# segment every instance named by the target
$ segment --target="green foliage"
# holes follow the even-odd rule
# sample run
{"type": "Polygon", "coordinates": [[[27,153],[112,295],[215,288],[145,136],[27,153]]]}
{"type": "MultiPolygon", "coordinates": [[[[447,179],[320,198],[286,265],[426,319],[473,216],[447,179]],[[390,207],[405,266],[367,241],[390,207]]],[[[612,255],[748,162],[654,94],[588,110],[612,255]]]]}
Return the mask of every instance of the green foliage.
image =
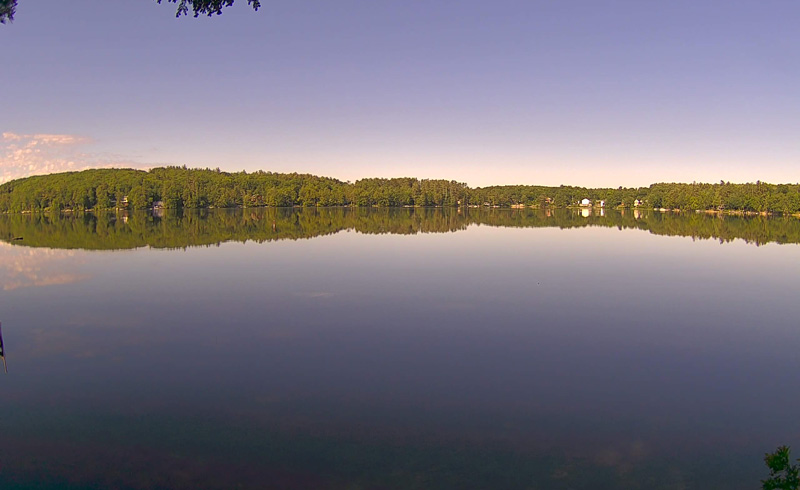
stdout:
{"type": "Polygon", "coordinates": [[[467,201],[469,191],[466,184],[443,180],[393,179],[364,179],[352,184],[329,178],[303,174],[283,174],[261,171],[249,174],[245,172],[229,173],[217,170],[169,167],[154,169],[148,172],[126,169],[101,169],[37,176],[16,180],[0,186],[0,212],[30,212],[97,209],[143,209],[155,206],[167,208],[222,208],[271,206],[276,207],[302,206],[307,207],[334,206],[454,206],[467,201]]]}
{"type": "Polygon", "coordinates": [[[790,448],[787,446],[781,446],[772,453],[767,453],[764,458],[766,464],[770,471],[770,477],[762,481],[762,485],[763,490],[800,490],[800,467],[796,464],[791,464],[790,448]]]}
{"type": "Polygon", "coordinates": [[[471,202],[479,202],[495,206],[526,205],[541,206],[544,201],[558,207],[575,206],[584,198],[594,201],[604,200],[606,208],[621,207],[634,207],[636,200],[641,201],[643,207],[685,210],[734,211],[756,213],[777,213],[788,214],[800,212],[800,185],[780,184],[776,185],[759,182],[743,184],[734,184],[722,182],[718,184],[703,184],[661,183],[641,188],[601,188],[597,189],[568,186],[553,187],[533,186],[496,186],[472,190],[471,202]]]}
{"type": "MultiPolygon", "coordinates": [[[[188,15],[190,8],[195,18],[201,15],[213,16],[212,15],[221,15],[223,8],[234,5],[234,0],[167,0],[168,3],[178,3],[178,7],[176,17],[183,15],[188,15]]],[[[13,21],[17,4],[17,0],[0,0],[0,25],[13,21]]],[[[248,0],[248,4],[252,6],[254,10],[258,10],[261,5],[260,0],[248,0]]],[[[157,3],[161,4],[163,0],[157,0],[157,3]]]]}
{"type": "Polygon", "coordinates": [[[284,174],[260,171],[249,174],[245,172],[230,173],[207,169],[188,169],[184,167],[154,168],[148,172],[126,169],[98,169],[23,178],[0,185],[0,212],[30,212],[121,208],[140,209],[153,207],[180,208],[288,207],[292,206],[313,207],[341,206],[384,207],[422,206],[561,207],[577,206],[582,199],[605,202],[605,208],[629,207],[752,213],[787,214],[800,213],[800,184],[769,184],[763,183],[733,184],[722,182],[718,184],[657,184],[641,188],[588,188],[569,186],[552,187],[519,185],[472,188],[457,181],[404,178],[367,178],[352,183],[306,174],[284,174]]]}
{"type": "MultiPolygon", "coordinates": [[[[234,5],[234,0],[166,0],[170,3],[178,3],[177,17],[184,15],[188,15],[190,7],[195,18],[201,15],[213,16],[212,15],[221,15],[223,7],[228,7],[234,5]]],[[[248,0],[248,4],[252,6],[256,12],[261,5],[259,0],[248,0]]],[[[160,5],[163,0],[157,0],[160,5]]]]}
{"type": "Polygon", "coordinates": [[[0,0],[0,24],[5,24],[5,23],[13,21],[14,16],[17,3],[17,0],[0,0]]]}

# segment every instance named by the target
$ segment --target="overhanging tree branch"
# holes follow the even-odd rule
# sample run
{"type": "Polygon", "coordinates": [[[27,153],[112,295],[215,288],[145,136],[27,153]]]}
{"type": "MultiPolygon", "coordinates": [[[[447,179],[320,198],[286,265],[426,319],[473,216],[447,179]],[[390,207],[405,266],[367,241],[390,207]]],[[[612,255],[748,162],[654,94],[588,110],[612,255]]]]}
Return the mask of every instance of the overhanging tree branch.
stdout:
{"type": "MultiPolygon", "coordinates": [[[[235,0],[167,0],[168,3],[177,3],[178,7],[176,17],[184,15],[188,15],[191,9],[194,16],[207,15],[207,16],[218,15],[222,13],[223,8],[232,6],[235,0]]],[[[0,24],[5,24],[13,21],[17,4],[17,0],[0,0],[0,24]]],[[[256,12],[261,6],[260,0],[247,0],[256,12]]],[[[160,5],[163,0],[156,0],[160,5]]]]}
{"type": "MultiPolygon", "coordinates": [[[[201,15],[213,16],[212,15],[221,15],[223,7],[228,7],[234,5],[234,0],[167,0],[168,3],[178,3],[178,9],[175,17],[183,15],[188,15],[190,6],[195,18],[201,15]]],[[[248,4],[252,6],[256,12],[260,6],[260,0],[248,0],[248,4]]],[[[163,0],[157,0],[160,5],[163,0]]]]}
{"type": "Polygon", "coordinates": [[[13,21],[17,0],[0,0],[0,24],[5,24],[5,23],[13,21]]]}

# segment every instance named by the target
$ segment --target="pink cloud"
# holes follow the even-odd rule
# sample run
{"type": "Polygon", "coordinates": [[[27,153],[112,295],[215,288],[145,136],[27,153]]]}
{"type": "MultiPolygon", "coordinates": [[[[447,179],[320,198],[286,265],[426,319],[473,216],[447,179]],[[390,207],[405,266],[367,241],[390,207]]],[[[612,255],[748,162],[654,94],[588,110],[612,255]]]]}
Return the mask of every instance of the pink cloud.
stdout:
{"type": "Polygon", "coordinates": [[[84,280],[90,277],[77,270],[85,262],[73,251],[42,249],[34,249],[0,242],[0,290],[9,291],[24,288],[49,286],[70,284],[84,280]]]}
{"type": "Polygon", "coordinates": [[[141,164],[129,161],[119,156],[81,151],[86,146],[93,142],[89,137],[66,134],[19,134],[5,131],[0,139],[0,183],[27,176],[61,172],[83,170],[88,168],[131,167],[142,168],[141,164]]]}

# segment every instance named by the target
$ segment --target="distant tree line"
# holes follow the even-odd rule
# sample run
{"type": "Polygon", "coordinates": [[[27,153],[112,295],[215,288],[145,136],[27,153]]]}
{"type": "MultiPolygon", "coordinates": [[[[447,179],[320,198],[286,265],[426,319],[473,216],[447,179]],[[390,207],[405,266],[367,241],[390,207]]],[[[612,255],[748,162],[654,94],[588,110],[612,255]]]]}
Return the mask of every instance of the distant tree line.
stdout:
{"type": "Polygon", "coordinates": [[[312,207],[345,206],[371,207],[430,206],[557,207],[577,206],[585,199],[597,206],[601,203],[607,208],[626,207],[658,208],[688,210],[711,210],[791,214],[800,212],[800,184],[769,184],[761,182],[742,184],[725,183],[704,184],[661,183],[639,188],[589,188],[570,186],[549,187],[520,185],[471,188],[457,181],[404,178],[368,178],[353,183],[307,174],[263,172],[223,172],[218,169],[189,169],[185,167],[165,167],[146,171],[127,169],[98,169],[23,178],[0,185],[0,212],[42,211],[163,208],[174,209],[277,207],[312,207]]]}
{"type": "Polygon", "coordinates": [[[552,187],[536,186],[498,186],[474,189],[470,193],[470,201],[503,207],[517,204],[539,206],[567,207],[577,205],[585,198],[595,204],[603,200],[604,207],[642,207],[687,210],[706,210],[784,213],[790,214],[800,212],[800,184],[769,184],[761,182],[737,184],[722,181],[716,184],[698,183],[660,183],[638,188],[589,188],[569,186],[552,187]]]}
{"type": "Polygon", "coordinates": [[[128,169],[99,169],[28,177],[0,185],[0,211],[21,211],[111,209],[117,208],[138,209],[161,207],[168,209],[196,208],[272,207],[378,206],[382,207],[405,206],[456,206],[467,201],[470,189],[465,184],[442,180],[423,180],[410,178],[388,179],[362,179],[353,184],[330,178],[294,173],[287,174],[260,171],[252,173],[241,172],[231,173],[208,169],[188,169],[184,167],[167,167],[144,171],[128,169]]]}

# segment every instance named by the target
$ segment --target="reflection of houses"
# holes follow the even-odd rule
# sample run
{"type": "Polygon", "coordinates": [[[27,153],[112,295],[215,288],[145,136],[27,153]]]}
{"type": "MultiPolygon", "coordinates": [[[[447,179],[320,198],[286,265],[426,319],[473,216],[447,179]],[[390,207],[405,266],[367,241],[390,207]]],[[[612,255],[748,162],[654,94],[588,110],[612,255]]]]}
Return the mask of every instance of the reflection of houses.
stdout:
{"type": "Polygon", "coordinates": [[[163,218],[164,214],[164,208],[163,201],[155,201],[152,208],[153,212],[153,216],[159,218],[163,218]]]}
{"type": "Polygon", "coordinates": [[[581,216],[585,218],[588,218],[591,214],[591,210],[587,208],[583,208],[585,209],[581,209],[581,216]]]}

